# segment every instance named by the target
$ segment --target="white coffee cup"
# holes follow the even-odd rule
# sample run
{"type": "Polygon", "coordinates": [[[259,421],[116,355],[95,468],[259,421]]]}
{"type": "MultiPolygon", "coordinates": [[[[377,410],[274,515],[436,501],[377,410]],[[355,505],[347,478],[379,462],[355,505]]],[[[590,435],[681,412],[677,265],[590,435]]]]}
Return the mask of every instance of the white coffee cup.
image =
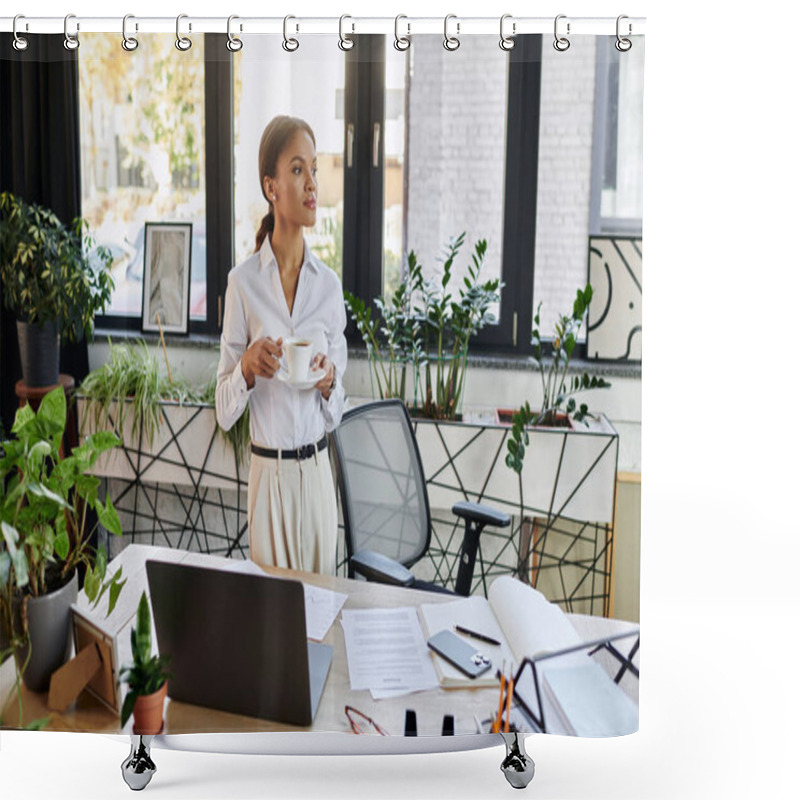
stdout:
{"type": "Polygon", "coordinates": [[[298,383],[306,380],[308,376],[313,346],[312,340],[301,338],[292,338],[284,341],[283,346],[286,357],[286,365],[290,383],[298,383]]]}

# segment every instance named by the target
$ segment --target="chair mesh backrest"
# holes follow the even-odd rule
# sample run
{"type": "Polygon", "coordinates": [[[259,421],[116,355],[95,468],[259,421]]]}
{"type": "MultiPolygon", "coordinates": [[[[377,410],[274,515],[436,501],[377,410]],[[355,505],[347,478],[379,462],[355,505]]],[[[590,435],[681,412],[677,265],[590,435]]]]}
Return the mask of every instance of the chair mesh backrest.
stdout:
{"type": "Polygon", "coordinates": [[[375,551],[392,558],[409,567],[427,551],[430,539],[430,519],[424,474],[407,410],[400,401],[388,400],[363,405],[347,411],[333,435],[340,486],[348,556],[365,549],[375,551]]]}

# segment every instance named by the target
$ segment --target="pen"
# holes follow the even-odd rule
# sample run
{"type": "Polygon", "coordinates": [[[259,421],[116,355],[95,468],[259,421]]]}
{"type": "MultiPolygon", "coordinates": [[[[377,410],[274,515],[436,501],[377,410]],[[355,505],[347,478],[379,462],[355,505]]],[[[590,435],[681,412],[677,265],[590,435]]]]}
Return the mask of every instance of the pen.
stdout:
{"type": "Polygon", "coordinates": [[[501,643],[493,638],[466,628],[459,625],[455,625],[455,630],[468,636],[492,645],[499,646],[501,643]]]}

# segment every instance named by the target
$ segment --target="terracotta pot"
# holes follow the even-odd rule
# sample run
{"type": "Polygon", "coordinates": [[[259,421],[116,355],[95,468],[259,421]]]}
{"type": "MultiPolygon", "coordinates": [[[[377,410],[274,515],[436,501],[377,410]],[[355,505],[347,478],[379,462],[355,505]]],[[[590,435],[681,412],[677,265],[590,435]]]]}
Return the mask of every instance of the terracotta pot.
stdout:
{"type": "Polygon", "coordinates": [[[134,724],[133,733],[140,735],[155,735],[161,732],[163,725],[163,709],[167,691],[167,681],[153,694],[137,697],[133,710],[134,724]]]}

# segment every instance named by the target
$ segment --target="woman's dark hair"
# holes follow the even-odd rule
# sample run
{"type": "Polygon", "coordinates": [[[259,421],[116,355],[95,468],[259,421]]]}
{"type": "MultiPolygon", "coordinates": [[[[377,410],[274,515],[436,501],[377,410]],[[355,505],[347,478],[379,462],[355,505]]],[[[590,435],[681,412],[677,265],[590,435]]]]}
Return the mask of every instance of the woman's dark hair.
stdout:
{"type": "Polygon", "coordinates": [[[269,205],[269,211],[262,221],[256,236],[255,252],[259,251],[266,236],[274,230],[275,219],[271,203],[264,189],[264,180],[265,176],[274,177],[278,159],[292,137],[299,131],[305,131],[310,137],[316,148],[315,136],[309,124],[300,118],[284,115],[280,115],[272,119],[265,128],[260,141],[258,162],[259,166],[259,179],[262,192],[269,205]]]}

